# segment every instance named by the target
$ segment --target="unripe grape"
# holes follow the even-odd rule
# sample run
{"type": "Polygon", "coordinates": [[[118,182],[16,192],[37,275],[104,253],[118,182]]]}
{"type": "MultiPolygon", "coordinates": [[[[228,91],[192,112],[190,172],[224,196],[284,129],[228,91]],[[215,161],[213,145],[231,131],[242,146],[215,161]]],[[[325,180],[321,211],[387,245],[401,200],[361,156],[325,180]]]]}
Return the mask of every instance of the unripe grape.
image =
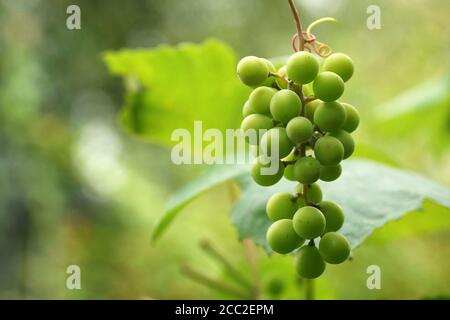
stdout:
{"type": "Polygon", "coordinates": [[[294,145],[287,135],[285,128],[280,127],[276,127],[269,130],[262,136],[260,144],[260,151],[266,155],[272,157],[276,156],[280,159],[282,159],[290,154],[294,146],[294,145]],[[275,154],[276,150],[279,152],[275,154]]]}
{"type": "Polygon", "coordinates": [[[296,117],[289,121],[286,127],[287,134],[291,141],[295,143],[303,143],[309,140],[313,133],[313,126],[311,122],[307,118],[303,117],[296,117]]]}
{"type": "Polygon", "coordinates": [[[295,176],[294,173],[294,165],[292,164],[290,164],[286,166],[284,170],[284,176],[287,180],[292,181],[297,181],[295,176]]]}
{"type": "Polygon", "coordinates": [[[319,138],[316,142],[314,146],[314,151],[316,158],[322,165],[327,166],[333,166],[337,165],[342,161],[344,154],[344,148],[342,144],[338,139],[331,136],[326,136],[319,138]]]}
{"type": "Polygon", "coordinates": [[[346,238],[342,235],[338,233],[334,232],[329,232],[324,235],[321,239],[319,245],[319,250],[320,254],[325,261],[331,264],[338,264],[343,262],[349,257],[350,251],[350,246],[346,238]]]}
{"type": "Polygon", "coordinates": [[[259,139],[263,132],[260,132],[260,130],[268,130],[273,127],[273,123],[272,119],[264,115],[258,114],[251,114],[243,119],[241,124],[241,128],[246,136],[248,142],[253,145],[258,143],[259,139]],[[255,130],[254,134],[255,134],[256,141],[253,139],[251,131],[247,132],[247,130],[255,130]]]}
{"type": "Polygon", "coordinates": [[[283,219],[275,222],[271,225],[267,231],[266,237],[269,245],[272,249],[274,251],[281,254],[286,254],[291,252],[295,249],[299,247],[304,241],[304,239],[300,238],[295,232],[292,225],[292,220],[288,219],[283,219]]]}
{"type": "Polygon", "coordinates": [[[287,89],[283,89],[274,94],[271,100],[270,106],[270,110],[271,114],[275,120],[281,121],[283,124],[287,124],[291,119],[295,117],[300,113],[302,108],[301,101],[298,95],[293,91],[287,89]]]}
{"type": "Polygon", "coordinates": [[[293,218],[293,227],[296,233],[301,237],[305,239],[313,239],[322,235],[325,229],[326,220],[324,216],[321,211],[314,207],[310,206],[306,206],[297,210],[293,218]]]}
{"type": "Polygon", "coordinates": [[[250,115],[250,114],[254,114],[255,113],[250,107],[249,101],[247,100],[244,105],[243,108],[242,113],[244,118],[250,115]]]}
{"type": "Polygon", "coordinates": [[[325,270],[326,265],[320,254],[318,249],[314,246],[304,245],[298,252],[295,258],[295,268],[298,274],[303,278],[310,279],[314,279],[320,276],[325,270]]]}
{"type": "MultiPolygon", "coordinates": [[[[307,199],[309,203],[315,204],[319,204],[322,200],[323,195],[319,185],[315,183],[308,186],[307,195],[307,199]]],[[[296,193],[301,194],[303,194],[304,187],[302,184],[298,184],[296,188],[296,193]]],[[[303,200],[303,196],[300,198],[298,198],[303,200]]]]}
{"type": "Polygon", "coordinates": [[[242,83],[248,86],[257,86],[263,83],[267,78],[269,74],[269,70],[267,64],[260,58],[253,56],[249,56],[242,58],[239,62],[237,66],[237,73],[242,83]]]}
{"type": "Polygon", "coordinates": [[[277,91],[276,89],[267,87],[259,87],[252,91],[249,97],[249,107],[255,112],[261,114],[270,115],[270,102],[273,96],[277,91]]]}
{"type": "Polygon", "coordinates": [[[258,184],[262,186],[269,186],[273,185],[279,181],[283,175],[284,171],[284,167],[281,161],[277,161],[269,159],[265,156],[260,156],[255,159],[251,169],[251,175],[254,181],[258,184]],[[264,167],[268,171],[263,171],[264,167]]]}
{"type": "Polygon", "coordinates": [[[306,195],[307,195],[308,202],[312,203],[313,204],[319,204],[322,200],[323,195],[320,186],[316,183],[309,185],[306,195]]]}
{"type": "Polygon", "coordinates": [[[343,158],[343,159],[347,159],[349,157],[353,154],[355,146],[353,138],[349,133],[343,130],[340,130],[329,134],[332,136],[336,138],[340,141],[343,146],[344,151],[343,158]]]}
{"type": "Polygon", "coordinates": [[[319,205],[321,211],[325,217],[326,221],[326,225],[324,233],[338,231],[342,226],[344,222],[344,214],[342,209],[337,203],[330,201],[322,201],[319,205]]]}
{"type": "Polygon", "coordinates": [[[342,96],[345,87],[344,82],[336,73],[330,72],[325,71],[325,72],[320,73],[314,81],[313,86],[315,96],[323,101],[328,102],[334,101],[338,99],[342,96]]]}
{"type": "Polygon", "coordinates": [[[313,158],[308,156],[309,157],[304,157],[298,160],[297,161],[294,166],[294,175],[297,181],[301,182],[303,184],[311,184],[315,182],[319,179],[320,175],[320,165],[317,160],[313,158]]]}
{"type": "Polygon", "coordinates": [[[321,101],[317,99],[318,100],[314,100],[305,104],[305,117],[309,119],[312,122],[314,122],[314,114],[321,101]]]}
{"type": "Polygon", "coordinates": [[[287,192],[278,192],[271,196],[268,201],[266,205],[266,211],[268,216],[270,220],[275,221],[282,219],[292,219],[293,215],[297,211],[298,207],[296,200],[293,195],[287,192]]]}
{"type": "Polygon", "coordinates": [[[341,128],[345,121],[346,117],[345,110],[343,106],[339,103],[335,101],[336,102],[320,102],[314,114],[314,123],[323,131],[331,132],[336,131],[341,128]]]}
{"type": "Polygon", "coordinates": [[[282,78],[276,77],[276,82],[279,88],[282,89],[287,89],[288,87],[288,83],[286,79],[285,79],[287,75],[286,68],[286,66],[282,66],[277,72],[281,77],[282,78]]]}
{"type": "Polygon", "coordinates": [[[340,164],[339,165],[333,166],[321,166],[320,173],[320,180],[324,181],[329,182],[336,180],[340,176],[342,172],[342,168],[340,164]]]}
{"type": "Polygon", "coordinates": [[[340,53],[334,53],[326,58],[323,65],[323,70],[333,72],[337,74],[341,77],[344,82],[348,81],[352,76],[354,71],[354,67],[352,59],[348,56],[344,54],[340,53]]]}
{"type": "Polygon", "coordinates": [[[314,55],[308,52],[304,51],[300,51],[293,54],[288,60],[286,68],[287,68],[287,74],[288,78],[296,83],[301,84],[306,84],[314,80],[318,73],[319,69],[319,64],[317,60],[314,55]]]}
{"type": "MultiPolygon", "coordinates": [[[[262,83],[261,82],[260,86],[272,87],[275,82],[275,78],[271,76],[268,76],[266,80],[262,83]]],[[[260,58],[266,65],[270,73],[271,72],[275,72],[276,70],[274,66],[270,60],[264,58],[260,58]]]]}
{"type": "Polygon", "coordinates": [[[350,133],[354,131],[355,131],[359,124],[359,113],[356,108],[351,105],[347,103],[341,103],[344,108],[346,112],[346,119],[342,127],[342,129],[350,133]]]}

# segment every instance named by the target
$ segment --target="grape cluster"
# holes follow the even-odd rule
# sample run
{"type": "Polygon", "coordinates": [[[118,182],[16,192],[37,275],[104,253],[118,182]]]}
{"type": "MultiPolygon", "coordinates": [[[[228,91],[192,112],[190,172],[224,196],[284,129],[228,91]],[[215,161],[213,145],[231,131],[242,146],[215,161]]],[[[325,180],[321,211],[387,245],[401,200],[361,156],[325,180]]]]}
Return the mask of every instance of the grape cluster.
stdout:
{"type": "Polygon", "coordinates": [[[241,126],[244,132],[251,129],[261,133],[254,140],[247,141],[252,145],[256,158],[251,170],[251,175],[255,182],[263,186],[275,185],[283,176],[288,180],[300,182],[293,193],[281,192],[275,194],[268,200],[266,208],[267,214],[273,223],[267,231],[267,241],[274,252],[287,255],[295,250],[295,268],[301,277],[312,279],[318,277],[324,272],[326,263],[337,264],[344,262],[350,255],[350,246],[346,238],[337,232],[344,224],[344,214],[342,208],[335,202],[323,200],[321,188],[316,182],[320,180],[328,182],[336,180],[341,174],[341,161],[349,157],[354,151],[354,141],[350,133],[356,129],[359,123],[359,112],[350,104],[336,101],[342,96],[346,82],[352,77],[354,69],[352,60],[345,54],[335,53],[321,61],[312,53],[305,51],[299,51],[290,56],[286,64],[276,68],[269,60],[253,56],[244,57],[237,65],[237,74],[242,82],[253,89],[243,108],[243,120],[241,126]],[[275,161],[279,162],[276,170],[270,174],[264,174],[261,169],[270,166],[275,161]]]}

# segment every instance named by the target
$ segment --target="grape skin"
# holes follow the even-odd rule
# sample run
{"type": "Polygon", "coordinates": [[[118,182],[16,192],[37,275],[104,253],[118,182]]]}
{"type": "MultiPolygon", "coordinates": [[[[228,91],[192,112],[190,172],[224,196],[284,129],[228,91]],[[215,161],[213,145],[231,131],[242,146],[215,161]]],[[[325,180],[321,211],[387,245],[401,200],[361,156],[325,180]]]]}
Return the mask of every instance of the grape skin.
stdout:
{"type": "Polygon", "coordinates": [[[282,254],[286,254],[291,252],[300,246],[305,241],[297,235],[293,229],[292,224],[292,220],[288,219],[282,219],[273,223],[269,228],[266,235],[267,241],[272,250],[278,253],[282,254]]]}
{"type": "Polygon", "coordinates": [[[263,83],[267,78],[269,74],[269,70],[267,64],[261,59],[257,57],[253,56],[249,56],[242,58],[239,62],[237,66],[237,73],[242,83],[248,86],[257,86],[263,83]]]}
{"type": "Polygon", "coordinates": [[[346,119],[342,127],[342,129],[350,133],[356,130],[359,124],[360,119],[359,114],[359,113],[355,107],[347,103],[341,103],[345,110],[346,114],[346,119]]]}
{"type": "Polygon", "coordinates": [[[340,98],[343,94],[345,85],[343,80],[336,74],[332,72],[325,71],[325,72],[320,73],[314,81],[313,86],[314,93],[316,97],[323,101],[327,102],[331,102],[336,100],[340,98]]]}
{"type": "Polygon", "coordinates": [[[324,216],[320,210],[314,207],[310,206],[306,206],[297,210],[293,218],[293,224],[295,232],[301,237],[305,239],[313,239],[322,235],[325,229],[326,220],[324,216]]]}
{"type": "Polygon", "coordinates": [[[266,205],[266,211],[268,216],[272,221],[276,221],[282,219],[292,219],[293,215],[294,215],[298,208],[297,202],[296,202],[294,196],[287,192],[278,192],[271,196],[268,201],[266,205]]]}
{"type": "Polygon", "coordinates": [[[310,279],[314,279],[318,277],[325,271],[326,265],[321,256],[317,248],[314,246],[304,245],[298,252],[295,258],[295,268],[298,274],[303,278],[310,279]]]}
{"type": "Polygon", "coordinates": [[[315,182],[319,179],[320,175],[320,166],[319,162],[315,159],[311,157],[304,157],[296,161],[293,169],[296,180],[303,184],[311,184],[315,182]]]}
{"type": "Polygon", "coordinates": [[[343,158],[344,159],[346,159],[352,155],[354,151],[355,146],[354,141],[351,135],[347,132],[343,130],[339,130],[339,131],[332,133],[330,133],[330,136],[334,137],[340,141],[343,146],[344,151],[343,158]]]}
{"type": "Polygon", "coordinates": [[[288,137],[295,143],[303,143],[307,141],[312,137],[313,133],[313,126],[311,122],[307,118],[303,117],[296,117],[289,121],[286,127],[288,137]]]}
{"type": "Polygon", "coordinates": [[[274,119],[286,124],[293,118],[297,116],[301,111],[302,107],[300,98],[296,93],[292,91],[287,89],[283,89],[274,94],[271,100],[270,105],[270,111],[274,119]]]}
{"type": "Polygon", "coordinates": [[[336,138],[332,136],[325,136],[318,139],[314,146],[314,151],[316,158],[322,165],[327,166],[335,166],[339,164],[342,160],[344,156],[344,147],[340,141],[336,138]]]}
{"type": "Polygon", "coordinates": [[[286,69],[288,78],[298,84],[305,84],[309,83],[315,79],[318,73],[319,69],[319,64],[317,60],[314,55],[308,52],[303,51],[297,52],[290,56],[287,63],[286,69]]]}
{"type": "Polygon", "coordinates": [[[249,107],[255,112],[261,114],[270,115],[270,102],[273,96],[277,91],[276,89],[267,87],[258,87],[252,91],[249,97],[249,107]]]}
{"type": "Polygon", "coordinates": [[[320,254],[325,261],[331,264],[339,264],[347,260],[350,254],[350,246],[346,238],[342,235],[338,233],[334,232],[329,232],[324,235],[321,239],[319,245],[319,250],[320,254]]]}
{"type": "Polygon", "coordinates": [[[346,116],[344,107],[340,103],[336,102],[321,102],[318,106],[314,114],[314,123],[323,131],[329,132],[333,132],[339,130],[345,122],[346,116]]]}
{"type": "Polygon", "coordinates": [[[326,225],[324,233],[338,231],[342,226],[344,222],[344,214],[342,208],[336,203],[332,201],[322,201],[319,205],[320,209],[324,216],[326,221],[326,225]]]}
{"type": "Polygon", "coordinates": [[[348,56],[344,54],[340,53],[334,53],[326,58],[323,65],[323,70],[333,72],[337,74],[341,77],[344,82],[347,82],[352,76],[354,72],[354,67],[352,59],[348,56]]]}
{"type": "Polygon", "coordinates": [[[279,181],[282,177],[284,172],[284,167],[280,160],[278,163],[278,171],[272,175],[262,174],[261,169],[265,167],[266,168],[270,167],[270,162],[266,164],[267,158],[263,155],[256,158],[254,163],[251,168],[251,175],[254,181],[258,184],[262,186],[269,186],[273,185],[279,181]]]}
{"type": "Polygon", "coordinates": [[[339,164],[335,166],[321,166],[320,171],[320,180],[328,182],[334,181],[334,180],[338,179],[342,172],[342,168],[340,164],[339,164]]]}

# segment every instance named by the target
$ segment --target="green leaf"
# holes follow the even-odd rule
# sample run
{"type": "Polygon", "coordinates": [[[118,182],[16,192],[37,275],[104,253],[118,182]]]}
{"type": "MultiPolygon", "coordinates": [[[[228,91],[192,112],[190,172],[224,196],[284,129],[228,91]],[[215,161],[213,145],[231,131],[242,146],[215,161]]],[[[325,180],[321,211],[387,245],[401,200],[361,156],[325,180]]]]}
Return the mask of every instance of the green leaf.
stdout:
{"type": "Polygon", "coordinates": [[[115,52],[107,52],[103,58],[111,73],[124,77],[127,91],[125,104],[120,116],[121,123],[129,132],[145,139],[164,144],[170,144],[173,130],[183,128],[192,131],[194,120],[201,120],[203,129],[214,128],[221,130],[238,127],[242,106],[251,90],[242,85],[237,78],[235,71],[237,62],[235,54],[229,46],[217,40],[208,40],[201,44],[184,43],[176,47],[162,46],[148,50],[130,50],[126,49],[115,52]]]}
{"type": "MultiPolygon", "coordinates": [[[[366,160],[351,160],[343,163],[343,174],[338,180],[331,183],[320,183],[324,195],[324,199],[338,202],[344,208],[346,219],[341,232],[348,238],[352,248],[356,247],[376,229],[381,227],[389,221],[398,219],[407,213],[421,209],[424,200],[428,199],[450,209],[450,190],[445,187],[414,173],[397,169],[366,160]]],[[[241,198],[236,204],[232,213],[232,219],[237,228],[241,238],[252,237],[258,243],[267,249],[265,234],[270,222],[265,213],[265,205],[269,197],[276,192],[281,191],[292,192],[297,183],[284,180],[274,186],[267,188],[261,187],[255,184],[248,175],[239,176],[239,182],[243,190],[241,198]]],[[[427,219],[425,214],[422,219],[427,219]]]]}
{"type": "Polygon", "coordinates": [[[167,204],[165,212],[161,218],[156,223],[152,232],[152,241],[157,240],[180,211],[183,208],[193,200],[204,192],[211,188],[227,181],[237,176],[243,175],[247,173],[249,169],[247,165],[217,165],[209,167],[199,178],[192,181],[173,195],[167,204]]]}

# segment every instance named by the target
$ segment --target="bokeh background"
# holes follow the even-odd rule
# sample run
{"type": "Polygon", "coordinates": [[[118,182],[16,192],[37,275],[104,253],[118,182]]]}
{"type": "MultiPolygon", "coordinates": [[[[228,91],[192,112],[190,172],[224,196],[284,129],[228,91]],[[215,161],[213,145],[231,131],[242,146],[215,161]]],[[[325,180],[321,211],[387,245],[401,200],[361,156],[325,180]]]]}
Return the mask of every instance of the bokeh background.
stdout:
{"type": "MultiPolygon", "coordinates": [[[[122,80],[109,74],[102,58],[102,52],[124,48],[149,48],[164,44],[175,45],[181,42],[200,42],[208,38],[217,38],[227,43],[236,53],[236,59],[247,54],[271,58],[291,53],[290,40],[295,28],[285,0],[152,0],[132,1],[0,0],[0,298],[7,299],[162,299],[239,298],[226,289],[217,290],[217,284],[235,287],[223,264],[200,244],[205,242],[247,278],[258,283],[259,293],[251,298],[303,299],[303,283],[295,278],[290,257],[267,256],[262,250],[237,240],[237,234],[229,218],[231,199],[225,186],[217,187],[188,206],[157,244],[150,244],[151,226],[163,212],[165,204],[172,193],[199,173],[199,167],[174,166],[170,161],[170,147],[129,136],[118,123],[117,116],[125,100],[122,80]],[[78,264],[82,271],[82,289],[70,291],[65,286],[67,265],[78,264]],[[66,7],[75,3],[81,7],[81,30],[66,29],[66,7]],[[201,283],[185,270],[196,270],[210,278],[209,284],[201,283]]],[[[354,77],[347,87],[346,98],[359,108],[363,123],[356,133],[357,155],[412,170],[450,187],[450,164],[449,23],[450,2],[446,0],[379,0],[382,27],[379,31],[366,28],[368,0],[298,0],[305,25],[322,16],[335,16],[340,23],[318,26],[317,35],[335,50],[351,54],[357,69],[354,77]]],[[[378,230],[355,252],[353,261],[329,269],[317,283],[317,297],[327,299],[414,299],[450,296],[450,229],[420,230],[423,213],[413,213],[378,230]],[[368,290],[366,286],[366,267],[371,264],[381,265],[383,272],[381,290],[368,290]]],[[[450,210],[428,202],[424,206],[429,219],[450,220],[450,210]]]]}

